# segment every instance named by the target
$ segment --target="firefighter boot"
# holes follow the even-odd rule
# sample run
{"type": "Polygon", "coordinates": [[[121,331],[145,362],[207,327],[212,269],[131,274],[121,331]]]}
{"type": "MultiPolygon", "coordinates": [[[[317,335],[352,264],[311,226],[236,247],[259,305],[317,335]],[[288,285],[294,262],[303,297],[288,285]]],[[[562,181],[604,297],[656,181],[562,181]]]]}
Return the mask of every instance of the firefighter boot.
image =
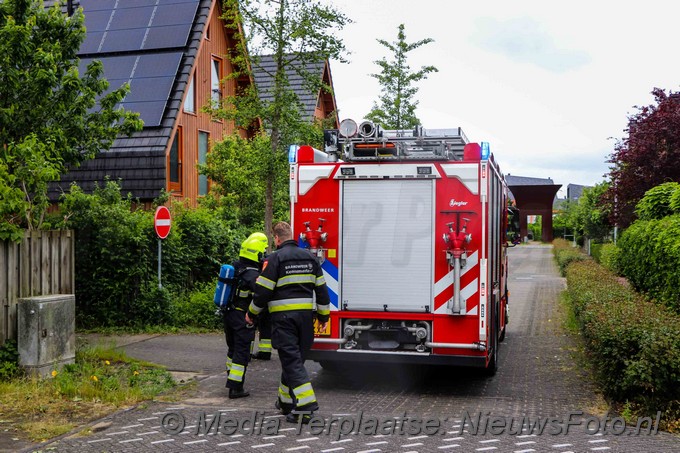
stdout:
{"type": "Polygon", "coordinates": [[[309,424],[311,419],[313,415],[313,412],[303,411],[299,412],[295,411],[291,411],[286,417],[286,421],[290,423],[301,424],[309,424]]]}
{"type": "Polygon", "coordinates": [[[277,398],[275,405],[276,409],[278,409],[282,415],[289,415],[292,409],[291,405],[283,403],[277,398]]]}
{"type": "Polygon", "coordinates": [[[242,388],[230,388],[229,391],[229,399],[235,399],[240,398],[247,397],[250,395],[248,391],[246,391],[242,388]]]}
{"type": "Polygon", "coordinates": [[[250,355],[253,359],[262,360],[270,360],[271,358],[271,352],[267,352],[259,351],[255,354],[250,355]]]}

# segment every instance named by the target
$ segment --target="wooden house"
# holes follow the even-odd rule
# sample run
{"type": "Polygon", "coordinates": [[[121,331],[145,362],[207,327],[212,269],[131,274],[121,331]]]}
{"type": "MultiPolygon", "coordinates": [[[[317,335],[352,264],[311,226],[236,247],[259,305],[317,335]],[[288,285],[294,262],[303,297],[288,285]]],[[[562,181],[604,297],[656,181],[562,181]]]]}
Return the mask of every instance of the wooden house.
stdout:
{"type": "MultiPolygon", "coordinates": [[[[119,136],[110,149],[101,151],[95,159],[87,161],[63,175],[61,181],[51,185],[49,194],[53,202],[75,182],[87,193],[91,193],[96,184],[103,185],[105,179],[120,180],[123,194],[130,194],[146,206],[164,190],[169,191],[174,198],[188,200],[194,206],[197,199],[208,192],[209,182],[205,176],[198,173],[197,164],[204,163],[212,143],[236,131],[232,121],[212,119],[201,107],[235,93],[238,86],[253,83],[250,79],[224,79],[233,69],[228,56],[236,44],[232,31],[224,26],[220,1],[213,0],[143,0],[125,1],[103,0],[72,0],[64,7],[65,13],[80,5],[83,9],[88,34],[79,51],[82,69],[95,58],[103,62],[105,77],[114,88],[130,82],[130,92],[122,103],[126,110],[139,112],[145,124],[144,129],[129,136],[119,136]]],[[[313,117],[325,117],[335,110],[335,101],[332,96],[322,93],[298,93],[306,109],[314,106],[313,117]]],[[[327,63],[318,67],[320,76],[330,84],[330,69],[327,63]]],[[[301,87],[293,78],[292,85],[298,91],[301,87]]],[[[55,1],[46,1],[44,6],[48,7],[55,1]]],[[[243,137],[247,131],[238,130],[243,137]]]]}
{"type": "Polygon", "coordinates": [[[145,128],[131,136],[119,136],[110,149],[99,153],[94,160],[87,161],[63,175],[61,182],[51,187],[50,194],[53,201],[75,181],[87,193],[107,178],[121,180],[122,192],[130,194],[147,204],[165,190],[170,191],[173,197],[195,201],[209,190],[206,176],[199,175],[196,164],[204,162],[212,142],[234,132],[234,125],[231,121],[213,119],[200,108],[210,102],[234,94],[238,84],[250,84],[250,80],[224,80],[233,70],[227,55],[235,45],[233,34],[223,25],[220,2],[212,0],[137,0],[133,2],[120,2],[96,0],[79,0],[84,12],[87,35],[79,51],[81,69],[94,59],[102,60],[105,77],[114,88],[130,82],[130,92],[122,103],[126,110],[139,112],[145,128]]]}

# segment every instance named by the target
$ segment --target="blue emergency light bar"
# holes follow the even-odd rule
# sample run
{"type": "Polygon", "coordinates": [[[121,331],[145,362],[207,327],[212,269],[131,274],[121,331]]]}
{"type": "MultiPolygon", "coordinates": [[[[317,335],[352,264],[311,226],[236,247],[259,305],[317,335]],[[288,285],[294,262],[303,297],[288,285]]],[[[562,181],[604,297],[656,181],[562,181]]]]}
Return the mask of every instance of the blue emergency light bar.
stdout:
{"type": "Polygon", "coordinates": [[[488,160],[488,159],[490,155],[490,146],[488,142],[481,142],[481,159],[484,160],[488,160]]]}
{"type": "Polygon", "coordinates": [[[291,145],[289,146],[289,150],[288,157],[289,163],[295,163],[296,161],[296,155],[299,148],[299,145],[291,145]]]}

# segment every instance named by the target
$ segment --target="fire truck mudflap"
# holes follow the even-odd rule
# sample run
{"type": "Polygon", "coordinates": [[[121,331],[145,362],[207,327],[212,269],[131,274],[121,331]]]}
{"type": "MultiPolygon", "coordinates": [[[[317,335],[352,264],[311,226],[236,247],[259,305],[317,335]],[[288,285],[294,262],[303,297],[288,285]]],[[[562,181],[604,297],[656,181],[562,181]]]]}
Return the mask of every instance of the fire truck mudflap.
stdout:
{"type": "Polygon", "coordinates": [[[496,371],[499,340],[504,330],[507,299],[507,262],[505,242],[507,223],[507,186],[486,144],[469,143],[461,129],[398,131],[383,131],[371,123],[349,124],[344,120],[339,131],[326,131],[325,153],[306,147],[291,150],[291,223],[301,246],[308,248],[321,260],[332,303],[329,327],[325,332],[316,331],[314,346],[307,357],[323,364],[338,362],[378,362],[469,366],[486,368],[491,374],[496,371]]]}

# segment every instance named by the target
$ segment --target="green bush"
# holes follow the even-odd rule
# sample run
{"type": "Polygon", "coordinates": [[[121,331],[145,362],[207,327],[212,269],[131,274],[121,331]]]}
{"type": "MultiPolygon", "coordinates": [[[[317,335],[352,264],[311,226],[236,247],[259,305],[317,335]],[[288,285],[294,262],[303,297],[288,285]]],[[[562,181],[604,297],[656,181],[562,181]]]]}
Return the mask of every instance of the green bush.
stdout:
{"type": "Polygon", "coordinates": [[[175,299],[171,305],[171,310],[172,324],[177,327],[191,327],[213,329],[222,328],[222,320],[215,315],[216,307],[213,300],[216,282],[202,283],[196,287],[194,291],[186,293],[175,299]]]}
{"type": "Polygon", "coordinates": [[[615,244],[611,243],[602,244],[600,252],[599,263],[606,269],[614,274],[619,275],[618,259],[619,249],[615,244]]]}
{"type": "Polygon", "coordinates": [[[553,242],[553,253],[556,259],[561,275],[565,277],[567,268],[572,262],[576,261],[589,260],[590,258],[582,253],[576,248],[572,247],[571,243],[563,239],[555,239],[553,242]]]}
{"type": "Polygon", "coordinates": [[[153,211],[138,209],[133,199],[122,197],[118,183],[107,181],[104,187],[96,187],[92,195],[85,194],[80,188],[74,185],[69,193],[64,195],[61,210],[65,221],[63,226],[75,230],[76,301],[79,327],[86,327],[170,325],[174,323],[171,304],[176,295],[191,292],[196,284],[215,281],[221,263],[233,261],[235,245],[245,238],[240,230],[229,229],[217,211],[202,207],[187,209],[179,205],[172,205],[173,223],[170,235],[162,241],[161,277],[163,289],[158,288],[158,240],[153,227],[153,211]]]}
{"type": "Polygon", "coordinates": [[[680,316],[663,307],[657,305],[618,283],[616,276],[592,261],[573,262],[567,269],[567,289],[589,349],[593,356],[599,380],[602,384],[606,394],[620,401],[627,400],[636,401],[645,400],[649,403],[665,406],[676,404],[680,396],[680,388],[677,384],[680,380],[680,316]]]}
{"type": "Polygon", "coordinates": [[[19,356],[16,341],[14,340],[6,340],[4,344],[0,348],[0,381],[8,381],[22,374],[22,370],[19,366],[19,356]]]}
{"type": "Polygon", "coordinates": [[[674,192],[677,192],[680,188],[680,183],[674,182],[667,182],[654,187],[648,190],[636,206],[636,213],[640,220],[645,220],[660,219],[672,214],[672,210],[671,203],[673,199],[674,192]]]}
{"type": "Polygon", "coordinates": [[[651,298],[670,307],[680,313],[680,255],[680,215],[676,214],[659,219],[635,222],[624,232],[618,242],[619,252],[617,256],[617,261],[621,274],[629,280],[635,289],[646,294],[651,298]]]}

